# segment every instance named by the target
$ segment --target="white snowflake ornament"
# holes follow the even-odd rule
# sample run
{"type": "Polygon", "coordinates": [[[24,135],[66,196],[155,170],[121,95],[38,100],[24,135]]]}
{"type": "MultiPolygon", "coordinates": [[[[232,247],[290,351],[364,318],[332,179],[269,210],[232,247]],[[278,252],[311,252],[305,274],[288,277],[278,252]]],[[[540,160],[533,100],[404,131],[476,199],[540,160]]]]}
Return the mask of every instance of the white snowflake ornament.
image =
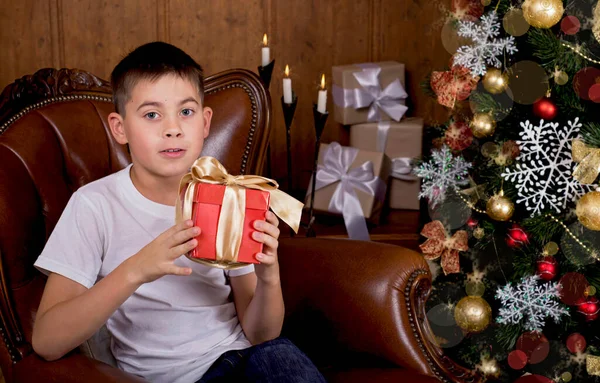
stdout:
{"type": "Polygon", "coordinates": [[[572,161],[571,152],[571,141],[579,135],[579,129],[582,125],[577,118],[573,121],[568,121],[567,126],[560,127],[560,123],[540,121],[539,125],[535,126],[528,121],[520,122],[523,129],[519,134],[522,139],[517,141],[521,152],[517,158],[518,163],[512,168],[506,168],[501,175],[505,180],[515,183],[519,197],[516,202],[523,203],[532,216],[538,215],[546,209],[561,213],[565,208],[568,202],[575,200],[592,189],[589,185],[580,184],[572,175],[573,168],[577,165],[572,161]]]}
{"type": "Polygon", "coordinates": [[[497,56],[502,55],[505,50],[509,55],[518,51],[514,42],[514,37],[498,38],[500,28],[500,24],[496,12],[493,11],[483,16],[482,16],[479,22],[465,21],[460,21],[459,26],[458,35],[464,37],[470,38],[473,42],[472,44],[459,47],[454,57],[454,65],[460,65],[470,69],[473,76],[482,76],[486,74],[487,69],[487,65],[499,68],[502,64],[497,56]]]}
{"type": "Polygon", "coordinates": [[[464,185],[468,184],[468,170],[472,166],[460,156],[454,156],[448,146],[444,145],[441,150],[433,150],[431,161],[423,163],[414,169],[414,174],[423,179],[419,198],[427,198],[434,206],[445,199],[447,190],[454,189],[459,185],[464,185]]]}
{"type": "Polygon", "coordinates": [[[541,331],[545,324],[546,317],[550,317],[559,324],[561,316],[570,314],[557,300],[560,296],[558,283],[546,283],[537,285],[538,277],[534,275],[522,279],[520,284],[513,286],[510,282],[502,288],[498,288],[495,297],[501,300],[502,306],[499,311],[499,315],[496,320],[499,324],[518,324],[525,318],[525,329],[529,331],[541,331]]]}

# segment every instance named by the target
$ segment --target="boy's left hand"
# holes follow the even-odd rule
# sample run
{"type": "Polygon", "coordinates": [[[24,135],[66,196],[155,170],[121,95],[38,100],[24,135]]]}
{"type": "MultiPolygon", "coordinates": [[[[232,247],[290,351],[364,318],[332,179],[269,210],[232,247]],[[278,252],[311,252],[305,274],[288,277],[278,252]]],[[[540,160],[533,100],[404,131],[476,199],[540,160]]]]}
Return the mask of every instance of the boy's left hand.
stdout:
{"type": "Polygon", "coordinates": [[[279,283],[279,275],[277,251],[280,232],[278,228],[279,220],[273,212],[267,210],[266,217],[266,221],[262,221],[258,220],[254,222],[254,227],[257,231],[252,234],[254,240],[263,244],[263,252],[256,255],[256,259],[261,263],[255,265],[255,269],[257,278],[265,282],[274,282],[279,283]]]}

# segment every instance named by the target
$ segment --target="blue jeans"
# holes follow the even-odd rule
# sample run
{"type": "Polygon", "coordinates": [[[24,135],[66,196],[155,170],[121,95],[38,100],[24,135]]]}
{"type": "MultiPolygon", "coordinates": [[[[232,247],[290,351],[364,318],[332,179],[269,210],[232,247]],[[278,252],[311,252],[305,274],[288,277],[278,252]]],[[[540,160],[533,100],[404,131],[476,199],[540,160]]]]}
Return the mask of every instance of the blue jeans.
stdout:
{"type": "Polygon", "coordinates": [[[325,379],[310,359],[289,340],[285,338],[279,338],[242,350],[232,350],[221,355],[197,383],[214,383],[237,382],[268,383],[326,383],[325,379]]]}

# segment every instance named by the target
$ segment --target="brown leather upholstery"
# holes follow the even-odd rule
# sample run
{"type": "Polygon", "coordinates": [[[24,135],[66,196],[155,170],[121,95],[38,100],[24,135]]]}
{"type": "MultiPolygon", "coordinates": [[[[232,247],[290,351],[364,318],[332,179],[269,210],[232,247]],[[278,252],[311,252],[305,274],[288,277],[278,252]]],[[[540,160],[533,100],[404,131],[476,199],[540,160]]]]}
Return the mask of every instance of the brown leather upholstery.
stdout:
{"type": "MultiPolygon", "coordinates": [[[[73,191],[87,183],[122,169],[131,161],[126,149],[113,141],[106,123],[106,116],[113,110],[108,83],[88,73],[75,70],[44,69],[10,84],[0,96],[0,331],[2,338],[0,349],[0,365],[7,381],[99,381],[127,381],[127,374],[73,352],[56,362],[45,362],[33,353],[31,346],[32,326],[46,278],[32,266],[73,191]]],[[[358,242],[292,238],[282,240],[280,255],[286,314],[285,333],[310,355],[333,381],[365,381],[365,375],[380,381],[410,373],[413,381],[428,381],[423,374],[439,377],[446,381],[472,381],[478,377],[453,365],[432,342],[423,306],[431,285],[426,264],[420,255],[400,247],[358,242]]],[[[232,70],[206,78],[206,104],[215,110],[212,129],[202,154],[216,157],[233,173],[260,174],[263,170],[269,135],[270,98],[256,75],[244,70],[232,70]]]]}

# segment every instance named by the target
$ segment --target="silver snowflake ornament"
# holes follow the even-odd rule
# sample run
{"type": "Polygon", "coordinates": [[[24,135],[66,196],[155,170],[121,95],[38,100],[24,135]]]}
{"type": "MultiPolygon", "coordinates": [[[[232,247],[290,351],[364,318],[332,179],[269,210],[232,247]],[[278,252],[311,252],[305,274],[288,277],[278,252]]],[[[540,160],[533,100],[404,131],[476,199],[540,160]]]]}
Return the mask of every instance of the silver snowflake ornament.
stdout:
{"type": "Polygon", "coordinates": [[[560,127],[558,122],[546,122],[542,119],[537,127],[528,121],[520,124],[523,129],[519,134],[522,139],[517,141],[521,151],[517,159],[517,164],[512,168],[506,168],[501,175],[504,179],[516,184],[518,195],[517,203],[523,203],[532,216],[538,215],[547,209],[560,213],[564,210],[568,202],[575,200],[592,189],[591,186],[582,184],[572,177],[572,172],[577,163],[572,162],[571,151],[571,141],[579,135],[579,129],[582,125],[577,118],[573,121],[568,121],[567,126],[560,127]]]}
{"type": "Polygon", "coordinates": [[[419,198],[427,198],[434,206],[445,199],[447,191],[451,189],[455,189],[458,185],[464,185],[468,184],[468,170],[472,166],[460,156],[454,156],[449,148],[445,144],[441,150],[432,150],[432,158],[429,162],[425,162],[414,169],[414,174],[423,179],[419,198]]]}
{"type": "Polygon", "coordinates": [[[499,315],[496,320],[499,324],[518,324],[525,318],[524,328],[530,331],[542,331],[547,317],[552,318],[556,323],[560,323],[561,316],[570,314],[557,300],[560,295],[558,283],[546,283],[538,285],[538,277],[534,275],[522,279],[520,284],[514,286],[509,282],[506,286],[497,289],[495,298],[501,300],[502,306],[499,311],[499,315]]]}
{"type": "Polygon", "coordinates": [[[464,37],[470,38],[473,42],[472,44],[459,47],[454,57],[454,65],[460,65],[470,69],[473,76],[482,76],[486,74],[487,65],[499,68],[502,64],[497,56],[502,55],[505,50],[509,54],[517,52],[513,36],[502,38],[498,38],[500,28],[500,24],[496,12],[493,11],[483,16],[482,16],[479,22],[465,21],[460,21],[459,26],[458,35],[464,37]]]}

